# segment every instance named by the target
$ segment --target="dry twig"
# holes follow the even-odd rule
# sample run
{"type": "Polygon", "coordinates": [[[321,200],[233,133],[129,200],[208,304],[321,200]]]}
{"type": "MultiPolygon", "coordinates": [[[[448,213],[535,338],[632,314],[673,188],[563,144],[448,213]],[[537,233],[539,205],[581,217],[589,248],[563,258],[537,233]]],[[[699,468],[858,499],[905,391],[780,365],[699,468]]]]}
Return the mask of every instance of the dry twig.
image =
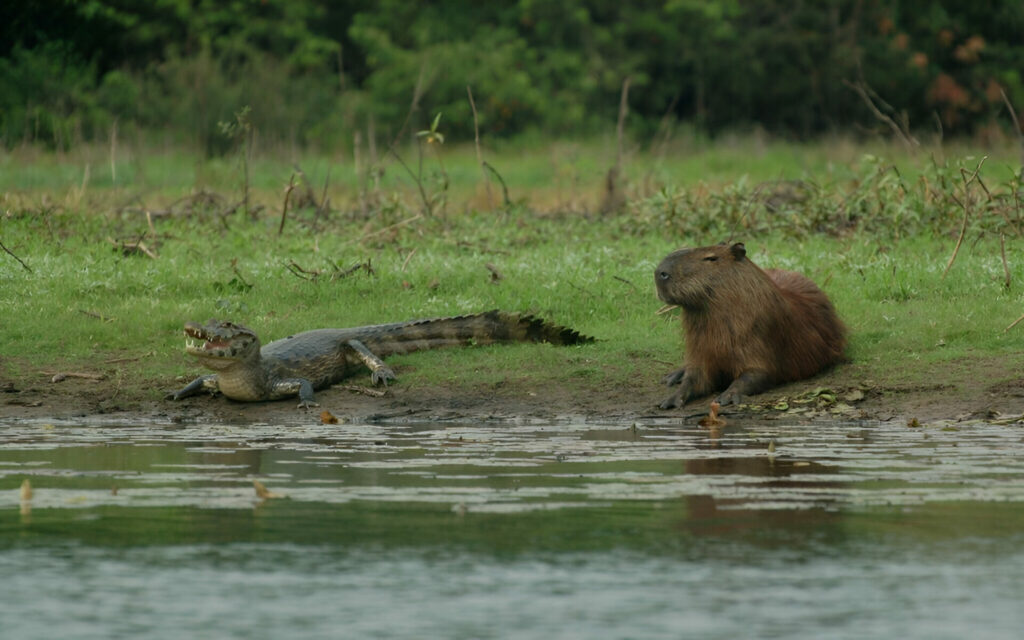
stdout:
{"type": "Polygon", "coordinates": [[[1011,275],[1006,258],[1005,245],[1005,238],[1004,234],[1000,234],[1000,241],[1001,257],[1004,274],[1004,285],[1007,290],[1009,290],[1011,286],[1011,275]]]}
{"type": "Polygon", "coordinates": [[[293,171],[288,185],[285,190],[285,194],[284,199],[281,218],[278,231],[278,236],[282,235],[287,216],[289,200],[291,194],[295,188],[295,174],[293,171]]]}
{"type": "Polygon", "coordinates": [[[888,126],[898,138],[902,140],[907,147],[911,149],[918,147],[919,143],[908,131],[904,131],[891,117],[881,111],[876,105],[869,94],[869,92],[873,93],[864,81],[860,81],[853,83],[844,79],[843,83],[852,89],[860,96],[874,116],[888,126]]]}
{"type": "Polygon", "coordinates": [[[978,164],[969,179],[961,168],[961,174],[964,181],[964,198],[962,203],[956,197],[951,194],[952,199],[960,204],[964,211],[964,215],[959,236],[953,252],[943,272],[942,279],[944,279],[954,262],[957,256],[965,236],[969,220],[970,210],[969,206],[970,200],[968,191],[970,184],[978,178],[978,174],[983,164],[987,160],[988,156],[984,156],[978,164]]]}
{"type": "Polygon", "coordinates": [[[384,397],[388,391],[355,385],[340,385],[342,389],[361,394],[373,397],[384,397]]]}
{"type": "Polygon", "coordinates": [[[23,261],[15,254],[4,245],[0,241],[0,246],[5,252],[11,256],[26,270],[31,273],[32,269],[23,261]]]}
{"type": "Polygon", "coordinates": [[[490,183],[484,161],[482,155],[478,123],[478,115],[470,86],[467,84],[467,93],[473,116],[474,130],[474,139],[476,154],[483,176],[485,187],[488,208],[492,207],[492,197],[490,183]]]}
{"type": "Polygon", "coordinates": [[[113,322],[114,318],[103,315],[97,312],[90,311],[82,309],[79,309],[79,312],[83,314],[100,320],[104,322],[113,322]]]}
{"type": "Polygon", "coordinates": [[[43,374],[52,376],[50,381],[53,383],[57,383],[69,378],[76,378],[94,381],[100,381],[106,378],[104,374],[95,374],[76,372],[58,372],[44,371],[43,374]]]}
{"type": "Polygon", "coordinates": [[[1004,329],[1004,332],[1007,332],[1013,328],[1022,321],[1024,321],[1024,315],[1022,315],[1014,321],[1004,329]]]}
{"type": "Polygon", "coordinates": [[[1015,111],[1004,90],[1000,87],[1000,92],[1005,105],[1008,110],[1014,125],[1014,128],[1017,134],[1020,145],[1021,159],[1021,167],[1019,171],[1019,181],[1024,183],[1024,130],[1022,130],[1015,111]]]}

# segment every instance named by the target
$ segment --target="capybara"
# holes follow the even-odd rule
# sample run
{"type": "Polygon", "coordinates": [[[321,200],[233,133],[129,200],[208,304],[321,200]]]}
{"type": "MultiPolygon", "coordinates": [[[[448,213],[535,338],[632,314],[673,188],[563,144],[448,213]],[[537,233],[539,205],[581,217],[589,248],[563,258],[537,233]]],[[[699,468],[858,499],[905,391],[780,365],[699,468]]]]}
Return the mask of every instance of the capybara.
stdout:
{"type": "Polygon", "coordinates": [[[679,250],[666,256],[654,271],[659,299],[682,308],[686,351],[683,367],[670,373],[664,380],[668,386],[678,385],[678,389],[659,406],[665,409],[681,406],[691,399],[725,389],[716,400],[723,405],[742,402],[743,396],[755,394],[781,383],[807,378],[843,359],[846,343],[846,329],[827,296],[808,278],[798,273],[776,269],[762,270],[749,259],[742,242],[679,250]]]}

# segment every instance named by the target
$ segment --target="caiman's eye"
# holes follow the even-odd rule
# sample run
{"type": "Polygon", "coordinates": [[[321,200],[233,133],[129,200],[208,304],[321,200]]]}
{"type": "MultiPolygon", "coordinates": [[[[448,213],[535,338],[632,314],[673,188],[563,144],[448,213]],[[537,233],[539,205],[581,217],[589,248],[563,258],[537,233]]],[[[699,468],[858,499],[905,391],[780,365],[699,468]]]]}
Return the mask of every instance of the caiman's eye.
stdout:
{"type": "Polygon", "coordinates": [[[718,257],[714,255],[710,255],[703,258],[704,261],[708,261],[713,262],[718,260],[718,257]]]}

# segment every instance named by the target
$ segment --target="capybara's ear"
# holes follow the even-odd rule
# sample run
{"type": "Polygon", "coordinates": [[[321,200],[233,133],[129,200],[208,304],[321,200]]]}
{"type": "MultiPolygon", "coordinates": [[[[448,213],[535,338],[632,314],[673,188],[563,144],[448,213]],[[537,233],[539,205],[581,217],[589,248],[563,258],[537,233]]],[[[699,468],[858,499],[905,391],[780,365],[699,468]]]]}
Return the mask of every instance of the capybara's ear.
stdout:
{"type": "Polygon", "coordinates": [[[745,256],[746,252],[745,247],[743,243],[735,243],[730,247],[730,251],[736,261],[742,260],[745,256]]]}

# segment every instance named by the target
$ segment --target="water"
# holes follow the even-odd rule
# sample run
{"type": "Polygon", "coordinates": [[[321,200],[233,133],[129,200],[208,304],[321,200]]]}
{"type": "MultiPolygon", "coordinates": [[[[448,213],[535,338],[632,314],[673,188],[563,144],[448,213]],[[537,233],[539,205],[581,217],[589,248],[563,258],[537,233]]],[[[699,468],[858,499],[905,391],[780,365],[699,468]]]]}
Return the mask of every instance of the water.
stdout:
{"type": "Polygon", "coordinates": [[[0,637],[5,638],[846,638],[1018,638],[1024,625],[1024,428],[976,423],[962,426],[735,424],[715,431],[670,420],[635,425],[539,424],[220,425],[0,422],[0,637]],[[32,498],[23,501],[20,489],[25,478],[32,484],[32,498]],[[280,497],[259,498],[253,480],[280,497]]]}

